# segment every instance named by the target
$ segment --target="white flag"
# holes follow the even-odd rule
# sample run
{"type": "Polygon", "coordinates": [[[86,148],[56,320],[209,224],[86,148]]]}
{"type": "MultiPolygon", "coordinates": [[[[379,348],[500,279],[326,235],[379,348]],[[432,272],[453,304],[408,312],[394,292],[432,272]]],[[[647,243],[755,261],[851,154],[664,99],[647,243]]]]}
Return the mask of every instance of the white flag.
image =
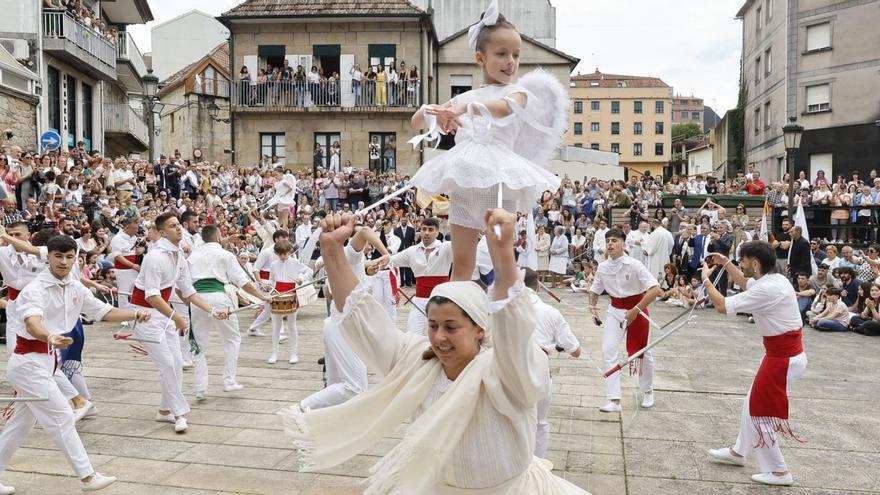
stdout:
{"type": "MultiPolygon", "coordinates": [[[[801,228],[801,236],[809,242],[810,237],[802,203],[799,202],[794,219],[794,226],[801,228]]],[[[811,253],[810,257],[812,274],[815,275],[818,271],[817,263],[811,253]]]]}

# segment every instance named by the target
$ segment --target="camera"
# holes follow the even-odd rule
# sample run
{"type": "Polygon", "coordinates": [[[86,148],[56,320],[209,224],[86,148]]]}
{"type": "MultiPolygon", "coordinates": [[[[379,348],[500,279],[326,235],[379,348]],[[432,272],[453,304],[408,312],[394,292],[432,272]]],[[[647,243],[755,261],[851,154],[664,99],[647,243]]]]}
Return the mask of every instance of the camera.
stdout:
{"type": "Polygon", "coordinates": [[[9,140],[13,138],[14,136],[13,132],[11,130],[7,130],[5,134],[6,135],[6,139],[9,140]]]}

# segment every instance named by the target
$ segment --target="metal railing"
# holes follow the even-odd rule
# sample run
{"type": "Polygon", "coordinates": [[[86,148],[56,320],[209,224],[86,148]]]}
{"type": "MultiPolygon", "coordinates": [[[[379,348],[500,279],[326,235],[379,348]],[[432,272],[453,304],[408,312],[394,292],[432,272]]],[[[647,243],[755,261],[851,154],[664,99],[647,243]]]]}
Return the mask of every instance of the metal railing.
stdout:
{"type": "Polygon", "coordinates": [[[420,81],[401,81],[393,83],[378,83],[374,81],[334,81],[326,80],[314,83],[291,81],[277,81],[259,82],[242,80],[231,82],[232,88],[231,94],[233,107],[259,107],[275,109],[298,109],[314,107],[330,107],[353,108],[367,107],[374,108],[403,108],[420,106],[420,81]]]}
{"type": "Polygon", "coordinates": [[[230,81],[226,80],[220,76],[212,78],[204,78],[200,76],[193,76],[193,92],[197,94],[217,97],[228,98],[229,96],[230,81]]]}
{"type": "Polygon", "coordinates": [[[43,11],[43,35],[49,38],[66,39],[110,67],[115,69],[116,65],[117,51],[115,46],[109,41],[89,27],[75,19],[63,11],[43,11]]]}
{"type": "Polygon", "coordinates": [[[133,39],[128,32],[123,31],[117,33],[117,59],[130,62],[134,68],[136,73],[140,77],[147,75],[147,67],[142,55],[133,39]]]}
{"type": "Polygon", "coordinates": [[[127,133],[133,135],[144,143],[149,143],[149,137],[148,128],[144,116],[127,104],[111,104],[104,107],[104,124],[105,132],[127,133]]]}

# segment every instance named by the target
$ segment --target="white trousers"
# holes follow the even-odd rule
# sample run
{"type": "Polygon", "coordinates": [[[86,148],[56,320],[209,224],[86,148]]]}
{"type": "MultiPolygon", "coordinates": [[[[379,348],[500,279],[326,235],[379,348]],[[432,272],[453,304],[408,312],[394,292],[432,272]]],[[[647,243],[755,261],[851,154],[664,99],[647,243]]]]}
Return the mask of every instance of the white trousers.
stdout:
{"type": "Polygon", "coordinates": [[[122,294],[122,291],[129,295],[133,290],[135,281],[138,275],[137,271],[129,269],[115,269],[116,280],[119,293],[118,296],[118,308],[127,308],[130,298],[130,296],[122,294]]]}
{"type": "Polygon", "coordinates": [[[426,306],[429,298],[412,297],[411,307],[407,323],[407,333],[412,334],[426,336],[427,334],[428,321],[426,315],[426,306]]]}
{"type": "Polygon", "coordinates": [[[271,304],[267,303],[263,305],[262,310],[255,320],[251,324],[248,330],[253,332],[263,326],[262,325],[271,320],[271,304]]]}
{"type": "Polygon", "coordinates": [[[390,279],[391,274],[390,270],[381,270],[370,278],[372,293],[374,298],[384,307],[392,322],[396,322],[397,314],[397,309],[390,279]]]}
{"type": "Polygon", "coordinates": [[[155,341],[159,343],[142,343],[143,348],[148,352],[148,356],[158,370],[161,395],[160,410],[171,411],[174,416],[184,416],[191,410],[182,392],[182,378],[183,374],[182,365],[181,347],[176,328],[173,322],[154,309],[148,309],[151,313],[151,319],[137,324],[134,337],[155,341]]]}
{"type": "Polygon", "coordinates": [[[37,422],[64,455],[80,480],[95,473],[81,440],[75,428],[73,413],[66,398],[62,394],[53,378],[54,359],[51,355],[32,353],[24,355],[15,354],[10,357],[7,369],[7,379],[17,391],[20,398],[49,398],[44,402],[19,402],[14,404],[14,411],[0,435],[0,475],[4,471],[16,450],[21,446],[37,422]]]}
{"type": "MultiPolygon", "coordinates": [[[[210,343],[210,335],[212,330],[217,332],[224,341],[224,386],[229,386],[236,383],[237,362],[240,350],[241,339],[237,314],[231,314],[227,320],[217,320],[212,315],[197,307],[192,304],[191,311],[193,336],[199,348],[199,352],[194,354],[194,389],[198,392],[207,392],[209,377],[206,356],[206,352],[210,343]]],[[[216,292],[214,293],[200,293],[201,297],[208,301],[212,306],[219,309],[227,308],[231,309],[235,307],[226,292],[216,292]]]]}
{"type": "MultiPolygon", "coordinates": [[[[180,336],[175,329],[175,332],[179,344],[182,362],[189,363],[193,363],[193,355],[191,349],[188,332],[192,330],[190,328],[185,336],[180,336]]],[[[172,309],[184,319],[188,327],[191,327],[189,308],[190,307],[186,304],[172,300],[171,303],[172,309]]]]}
{"type": "Polygon", "coordinates": [[[550,381],[550,386],[546,397],[537,403],[537,415],[536,438],[535,450],[534,455],[541,458],[545,457],[548,446],[550,427],[548,416],[552,398],[552,381],[550,381]]]}
{"type": "MultiPolygon", "coordinates": [[[[779,440],[775,432],[766,425],[762,426],[762,433],[765,440],[763,447],[755,448],[759,443],[759,434],[750,416],[749,403],[751,392],[751,388],[744,401],[742,411],[740,429],[734,449],[740,456],[749,457],[752,453],[756,456],[760,473],[775,472],[784,472],[788,470],[780,449],[779,440]]],[[[786,388],[789,392],[792,382],[797,380],[804,374],[807,364],[805,352],[789,359],[789,368],[787,374],[786,388]]]]}
{"type": "MultiPolygon", "coordinates": [[[[603,372],[611,369],[618,363],[619,347],[625,336],[626,332],[622,325],[625,320],[626,310],[609,307],[606,316],[602,341],[603,365],[603,372]]],[[[639,387],[642,392],[651,392],[653,384],[654,363],[651,351],[646,351],[642,360],[642,372],[639,378],[639,387]]],[[[619,400],[621,396],[621,374],[628,373],[628,369],[622,369],[618,372],[613,374],[606,379],[607,396],[609,400],[619,400]]]]}
{"type": "Polygon", "coordinates": [[[367,389],[367,372],[365,366],[345,340],[336,324],[332,323],[331,318],[325,318],[323,330],[325,349],[326,387],[301,401],[300,405],[305,411],[329,407],[343,403],[367,389]]]}
{"type": "Polygon", "coordinates": [[[272,337],[272,354],[277,355],[279,351],[280,338],[283,326],[287,327],[289,331],[289,335],[292,356],[298,356],[298,335],[296,325],[296,312],[287,315],[271,314],[273,330],[272,337]]]}

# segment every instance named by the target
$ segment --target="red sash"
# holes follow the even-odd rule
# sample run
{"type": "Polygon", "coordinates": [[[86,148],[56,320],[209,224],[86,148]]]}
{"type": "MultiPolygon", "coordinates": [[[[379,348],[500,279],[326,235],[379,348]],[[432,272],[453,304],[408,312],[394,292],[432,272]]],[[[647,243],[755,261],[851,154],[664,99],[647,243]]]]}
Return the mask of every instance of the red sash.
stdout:
{"type": "MultiPolygon", "coordinates": [[[[118,270],[131,270],[131,267],[123,264],[122,262],[118,261],[119,255],[114,260],[114,268],[118,270]]],[[[122,257],[133,264],[137,264],[137,255],[127,255],[122,257]]]]}
{"type": "Polygon", "coordinates": [[[398,273],[396,268],[391,268],[393,269],[389,269],[389,278],[392,291],[392,295],[393,299],[395,305],[399,304],[400,298],[398,290],[398,284],[397,279],[398,273]]]}
{"type": "MultiPolygon", "coordinates": [[[[146,299],[144,291],[138,287],[134,287],[129,302],[146,308],[154,308],[146,299]]],[[[170,286],[165,288],[161,289],[160,294],[163,300],[168,304],[173,287],[170,286]]]]}
{"type": "MultiPolygon", "coordinates": [[[[648,345],[650,326],[646,318],[640,312],[630,325],[626,328],[626,343],[627,355],[631,356],[648,345]]],[[[644,298],[644,293],[634,295],[622,298],[611,297],[611,306],[618,309],[628,310],[634,308],[644,298]]],[[[633,362],[629,373],[641,375],[641,366],[643,355],[633,362]]],[[[649,314],[648,309],[646,308],[642,310],[645,314],[649,314]]]]}
{"type": "Polygon", "coordinates": [[[48,354],[49,351],[49,347],[47,342],[36,340],[26,339],[20,336],[16,336],[14,352],[16,354],[22,355],[32,353],[37,353],[48,354]]]}
{"type": "Polygon", "coordinates": [[[436,286],[449,281],[449,276],[423,276],[416,278],[416,290],[415,297],[424,298],[431,298],[431,293],[436,286]]]}
{"type": "Polygon", "coordinates": [[[270,272],[265,270],[260,270],[259,273],[260,279],[263,280],[269,280],[270,276],[270,272]]]}
{"type": "MultiPolygon", "coordinates": [[[[793,432],[788,422],[789,414],[789,406],[787,394],[787,376],[790,358],[803,353],[802,336],[802,328],[776,336],[763,338],[766,353],[753,382],[749,399],[749,410],[752,421],[758,433],[759,441],[755,448],[760,448],[767,445],[763,426],[785,437],[801,441],[793,432]]],[[[771,438],[771,443],[775,443],[775,438],[771,438]]]]}
{"type": "Polygon", "coordinates": [[[17,289],[10,286],[8,287],[7,288],[7,296],[10,301],[12,301],[16,300],[19,295],[21,291],[17,289]]]}

